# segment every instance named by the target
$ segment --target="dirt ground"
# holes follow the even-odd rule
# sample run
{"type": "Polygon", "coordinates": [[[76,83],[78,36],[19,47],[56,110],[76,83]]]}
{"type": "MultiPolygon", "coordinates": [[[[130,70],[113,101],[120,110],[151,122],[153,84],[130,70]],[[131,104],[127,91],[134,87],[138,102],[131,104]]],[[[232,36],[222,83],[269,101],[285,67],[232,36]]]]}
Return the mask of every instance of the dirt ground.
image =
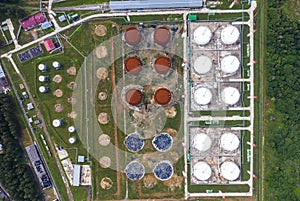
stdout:
{"type": "Polygon", "coordinates": [[[96,35],[102,37],[100,36],[105,36],[107,32],[107,28],[103,25],[97,25],[95,29],[95,33],[96,35]]]}
{"type": "Polygon", "coordinates": [[[104,177],[101,181],[100,186],[102,187],[100,188],[106,189],[110,189],[113,185],[113,183],[111,179],[107,177],[104,177]]]}
{"type": "Polygon", "coordinates": [[[173,191],[177,188],[181,188],[182,186],[183,177],[181,176],[176,175],[178,174],[174,174],[169,180],[165,181],[164,182],[165,185],[169,187],[171,191],[173,191]]]}
{"type": "Polygon", "coordinates": [[[75,112],[70,112],[72,113],[68,113],[68,117],[74,119],[77,117],[77,113],[75,112]]]}
{"type": "Polygon", "coordinates": [[[101,68],[97,69],[96,74],[97,78],[100,78],[98,79],[103,80],[107,78],[108,76],[108,70],[104,67],[99,67],[101,68]]]}
{"type": "Polygon", "coordinates": [[[55,112],[60,112],[65,108],[60,104],[55,104],[54,106],[55,112]]]}
{"type": "Polygon", "coordinates": [[[106,57],[107,55],[107,48],[104,46],[98,46],[95,51],[96,55],[96,57],[100,59],[106,57]]]}
{"type": "Polygon", "coordinates": [[[57,97],[62,97],[63,93],[64,92],[60,89],[58,89],[54,91],[53,95],[57,97]]]}
{"type": "Polygon", "coordinates": [[[76,72],[76,67],[73,66],[67,69],[67,73],[70,75],[76,75],[77,71],[76,72]]]}
{"type": "Polygon", "coordinates": [[[62,80],[62,76],[60,75],[55,75],[52,80],[56,83],[60,83],[62,80]]]}

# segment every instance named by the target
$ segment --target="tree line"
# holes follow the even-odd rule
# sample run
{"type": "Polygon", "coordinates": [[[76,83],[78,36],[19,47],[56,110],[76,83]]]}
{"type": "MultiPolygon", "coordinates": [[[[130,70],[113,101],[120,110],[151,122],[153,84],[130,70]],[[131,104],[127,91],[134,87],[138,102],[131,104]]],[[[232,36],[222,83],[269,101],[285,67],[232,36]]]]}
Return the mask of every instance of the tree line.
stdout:
{"type": "Polygon", "coordinates": [[[8,191],[12,199],[16,201],[37,201],[41,200],[41,196],[39,188],[34,178],[33,173],[30,168],[26,163],[24,158],[24,154],[19,141],[21,130],[16,117],[15,107],[16,107],[11,96],[5,95],[0,95],[0,142],[3,146],[3,154],[0,154],[0,181],[8,191]]]}
{"type": "Polygon", "coordinates": [[[295,19],[289,18],[283,8],[285,1],[277,0],[268,0],[267,3],[267,52],[266,58],[267,68],[267,95],[274,103],[274,107],[273,111],[267,114],[266,155],[265,176],[266,200],[284,200],[293,201],[300,200],[300,128],[299,130],[300,121],[300,61],[299,57],[300,53],[300,22],[295,19]]]}

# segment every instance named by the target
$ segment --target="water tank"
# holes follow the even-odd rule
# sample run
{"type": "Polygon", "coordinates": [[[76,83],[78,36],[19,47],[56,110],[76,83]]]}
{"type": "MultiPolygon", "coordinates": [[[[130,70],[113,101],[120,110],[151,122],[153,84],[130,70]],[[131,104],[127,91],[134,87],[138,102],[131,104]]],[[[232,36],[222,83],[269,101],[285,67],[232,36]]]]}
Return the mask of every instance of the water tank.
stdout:
{"type": "Polygon", "coordinates": [[[138,133],[132,133],[130,134],[125,138],[124,143],[127,149],[132,152],[137,152],[141,150],[144,146],[144,141],[140,136],[138,133]]]}
{"type": "Polygon", "coordinates": [[[159,135],[155,137],[152,141],[152,145],[159,151],[161,152],[165,152],[169,150],[172,146],[173,142],[173,138],[167,133],[160,133],[159,135]]]}
{"type": "Polygon", "coordinates": [[[171,178],[173,174],[173,167],[171,163],[169,161],[165,160],[166,161],[161,161],[161,162],[157,164],[153,170],[153,172],[155,176],[158,180],[165,181],[171,178]]]}
{"type": "Polygon", "coordinates": [[[126,167],[124,171],[126,175],[130,180],[135,181],[142,179],[145,173],[145,169],[144,166],[140,163],[136,161],[133,161],[129,163],[126,167]]]}

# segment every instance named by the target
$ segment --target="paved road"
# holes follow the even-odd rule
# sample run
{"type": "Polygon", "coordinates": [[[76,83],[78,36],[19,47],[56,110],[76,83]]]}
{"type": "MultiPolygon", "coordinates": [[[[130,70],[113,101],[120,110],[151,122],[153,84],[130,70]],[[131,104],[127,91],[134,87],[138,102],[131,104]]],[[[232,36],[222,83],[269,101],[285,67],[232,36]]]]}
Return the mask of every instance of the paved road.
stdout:
{"type": "Polygon", "coordinates": [[[5,20],[3,24],[5,24],[5,22],[8,26],[10,34],[12,38],[13,43],[14,41],[15,48],[19,48],[20,46],[18,43],[17,39],[14,33],[14,28],[11,20],[10,18],[5,20]]]}
{"type": "Polygon", "coordinates": [[[96,10],[94,11],[101,10],[109,10],[109,7],[107,3],[102,3],[104,4],[96,4],[84,5],[68,7],[60,7],[54,8],[51,10],[58,11],[83,11],[96,10]]]}

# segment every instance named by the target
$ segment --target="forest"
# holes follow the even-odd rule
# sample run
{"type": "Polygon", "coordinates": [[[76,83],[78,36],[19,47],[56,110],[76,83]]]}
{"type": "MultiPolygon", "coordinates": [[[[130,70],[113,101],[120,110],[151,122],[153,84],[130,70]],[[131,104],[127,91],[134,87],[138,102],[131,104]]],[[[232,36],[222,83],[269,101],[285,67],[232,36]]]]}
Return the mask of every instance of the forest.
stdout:
{"type": "MultiPolygon", "coordinates": [[[[266,118],[267,126],[265,150],[265,196],[266,200],[278,200],[295,201],[300,200],[300,130],[299,126],[300,122],[300,61],[299,57],[300,53],[300,22],[290,17],[292,15],[286,11],[284,3],[289,2],[278,0],[267,0],[267,31],[266,35],[267,47],[266,51],[267,77],[267,94],[269,98],[269,106],[272,105],[271,110],[268,110],[266,118]]],[[[289,12],[293,12],[291,9],[289,12]]]]}
{"type": "Polygon", "coordinates": [[[22,18],[26,16],[26,13],[24,9],[20,6],[18,6],[19,0],[0,0],[0,13],[1,13],[0,17],[0,21],[3,21],[8,18],[20,20],[22,18]]]}
{"type": "Polygon", "coordinates": [[[3,146],[3,152],[0,156],[0,181],[3,185],[8,191],[12,199],[16,201],[37,201],[41,200],[41,197],[38,185],[30,168],[27,164],[24,157],[23,151],[20,145],[19,138],[20,138],[21,130],[16,117],[16,105],[15,105],[12,97],[7,95],[0,95],[0,142],[3,146]]]}

